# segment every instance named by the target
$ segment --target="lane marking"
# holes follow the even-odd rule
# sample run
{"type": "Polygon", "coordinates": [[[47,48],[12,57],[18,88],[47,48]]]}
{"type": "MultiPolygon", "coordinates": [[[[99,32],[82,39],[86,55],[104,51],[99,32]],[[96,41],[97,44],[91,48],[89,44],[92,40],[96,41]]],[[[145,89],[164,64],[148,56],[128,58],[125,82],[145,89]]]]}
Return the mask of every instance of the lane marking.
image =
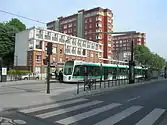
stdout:
{"type": "Polygon", "coordinates": [[[153,125],[158,119],[166,110],[164,109],[155,109],[147,115],[136,124],[137,125],[153,125]]]}
{"type": "Polygon", "coordinates": [[[65,101],[59,103],[53,104],[51,104],[43,106],[32,108],[31,108],[20,110],[20,112],[26,113],[30,113],[42,110],[52,108],[60,107],[61,106],[65,106],[66,105],[75,103],[80,102],[88,101],[88,99],[80,98],[82,99],[78,99],[67,101],[63,102],[65,101]]]}
{"type": "Polygon", "coordinates": [[[49,112],[42,114],[36,115],[36,117],[39,117],[45,119],[43,118],[47,118],[58,115],[69,112],[84,108],[95,105],[103,102],[101,101],[93,101],[91,102],[90,102],[78,105],[66,108],[61,109],[54,111],[49,112]]]}
{"type": "Polygon", "coordinates": [[[69,117],[68,117],[64,119],[58,120],[60,121],[55,121],[55,123],[58,123],[66,125],[79,121],[84,119],[98,114],[112,109],[121,105],[122,104],[116,103],[112,103],[112,104],[102,106],[104,107],[96,108],[94,109],[87,112],[86,112],[79,114],[69,117]]]}
{"type": "Polygon", "coordinates": [[[142,96],[138,96],[127,100],[127,102],[133,101],[141,97],[142,96]]]}
{"type": "Polygon", "coordinates": [[[113,125],[122,120],[134,113],[141,109],[143,107],[139,106],[133,106],[129,108],[124,110],[124,111],[118,113],[106,119],[101,121],[101,122],[96,123],[95,125],[113,125]]]}

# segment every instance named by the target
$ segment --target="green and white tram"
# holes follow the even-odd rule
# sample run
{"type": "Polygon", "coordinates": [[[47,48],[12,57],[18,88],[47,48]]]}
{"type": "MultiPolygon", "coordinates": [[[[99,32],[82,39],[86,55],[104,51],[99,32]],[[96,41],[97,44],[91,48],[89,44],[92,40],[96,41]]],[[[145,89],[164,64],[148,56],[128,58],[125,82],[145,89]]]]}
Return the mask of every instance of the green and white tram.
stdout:
{"type": "MultiPolygon", "coordinates": [[[[87,72],[88,79],[92,78],[98,80],[102,79],[103,80],[121,79],[129,78],[128,77],[129,70],[129,66],[127,65],[123,65],[109,64],[97,63],[93,63],[81,61],[74,60],[76,61],[68,61],[64,64],[63,73],[63,81],[66,82],[77,82],[83,80],[84,80],[85,70],[86,68],[87,72]]],[[[145,70],[147,70],[147,68],[143,68],[138,66],[135,66],[135,78],[144,77],[145,70]]]]}

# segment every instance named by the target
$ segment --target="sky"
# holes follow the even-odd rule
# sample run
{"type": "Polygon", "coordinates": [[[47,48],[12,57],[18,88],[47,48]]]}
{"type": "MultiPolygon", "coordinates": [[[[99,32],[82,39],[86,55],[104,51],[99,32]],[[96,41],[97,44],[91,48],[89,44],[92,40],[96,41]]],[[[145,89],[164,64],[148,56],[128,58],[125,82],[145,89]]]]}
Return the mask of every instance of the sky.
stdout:
{"type": "MultiPolygon", "coordinates": [[[[54,20],[58,17],[63,16],[67,16],[77,12],[78,10],[85,9],[90,9],[96,7],[108,8],[112,10],[113,14],[114,30],[115,32],[120,31],[134,31],[142,32],[146,33],[146,44],[152,52],[157,53],[161,56],[167,59],[167,36],[166,32],[167,28],[167,15],[166,17],[167,10],[166,6],[167,2],[166,0],[83,0],[45,0],[1,0],[0,6],[0,10],[11,12],[17,14],[37,20],[44,22],[48,22],[54,20]]],[[[3,13],[0,12],[0,21],[7,21],[13,18],[17,18],[21,20],[25,25],[26,23],[27,28],[35,26],[45,27],[45,25],[43,24],[20,18],[3,13]]]]}

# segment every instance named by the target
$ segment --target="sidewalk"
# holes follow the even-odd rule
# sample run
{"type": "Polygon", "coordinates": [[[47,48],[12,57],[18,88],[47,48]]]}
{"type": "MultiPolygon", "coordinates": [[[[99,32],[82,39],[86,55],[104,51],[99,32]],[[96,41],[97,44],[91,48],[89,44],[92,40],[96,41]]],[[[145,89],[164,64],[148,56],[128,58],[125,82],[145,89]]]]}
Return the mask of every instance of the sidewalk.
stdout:
{"type": "MultiPolygon", "coordinates": [[[[44,83],[47,81],[45,80],[20,80],[16,81],[10,81],[4,82],[0,82],[0,88],[1,86],[12,85],[24,84],[33,83],[44,83]]],[[[59,83],[59,81],[57,80],[50,80],[50,83],[59,83]]]]}
{"type": "Polygon", "coordinates": [[[0,99],[4,101],[0,101],[0,110],[3,110],[13,108],[18,108],[30,106],[34,105],[38,105],[48,103],[55,103],[58,101],[59,101],[72,98],[80,97],[88,95],[94,96],[92,95],[100,94],[107,91],[111,91],[117,89],[125,88],[126,87],[137,86],[137,85],[153,83],[155,81],[163,81],[167,79],[161,79],[159,80],[152,80],[147,82],[143,82],[135,84],[129,84],[118,86],[116,86],[108,88],[104,88],[93,90],[90,92],[83,91],[83,85],[82,85],[80,90],[81,90],[79,94],[77,94],[77,88],[76,90],[77,85],[65,84],[52,84],[56,87],[53,89],[51,89],[50,94],[46,94],[46,90],[45,90],[38,92],[34,92],[26,93],[28,92],[15,94],[7,95],[0,95],[0,99]],[[66,85],[66,89],[65,87],[66,85]]]}

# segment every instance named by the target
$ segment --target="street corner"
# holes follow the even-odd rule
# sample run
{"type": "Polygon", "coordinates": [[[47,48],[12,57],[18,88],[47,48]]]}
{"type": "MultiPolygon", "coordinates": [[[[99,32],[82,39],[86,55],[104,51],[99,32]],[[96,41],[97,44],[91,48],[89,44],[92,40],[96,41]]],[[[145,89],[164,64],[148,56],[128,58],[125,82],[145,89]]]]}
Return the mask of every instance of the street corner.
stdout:
{"type": "Polygon", "coordinates": [[[26,115],[22,113],[15,111],[4,111],[0,113],[0,125],[38,125],[36,124],[45,125],[49,125],[49,123],[44,123],[46,122],[39,120],[41,119],[37,119],[31,116],[26,115]]]}

